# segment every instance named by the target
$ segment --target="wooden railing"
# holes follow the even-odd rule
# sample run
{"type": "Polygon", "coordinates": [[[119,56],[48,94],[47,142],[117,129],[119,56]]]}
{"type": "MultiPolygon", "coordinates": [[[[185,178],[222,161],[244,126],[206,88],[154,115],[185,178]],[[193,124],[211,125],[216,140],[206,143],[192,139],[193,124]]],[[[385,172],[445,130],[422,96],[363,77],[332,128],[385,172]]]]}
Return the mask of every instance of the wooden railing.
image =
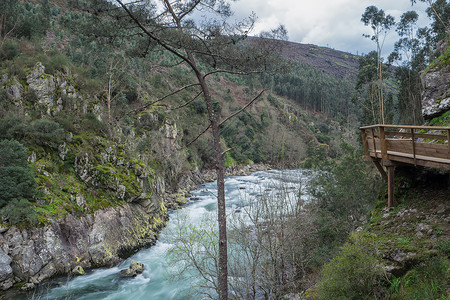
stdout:
{"type": "Polygon", "coordinates": [[[385,166],[391,162],[397,162],[450,170],[450,127],[424,126],[394,125],[379,125],[360,127],[365,156],[381,160],[381,165],[385,166]]]}

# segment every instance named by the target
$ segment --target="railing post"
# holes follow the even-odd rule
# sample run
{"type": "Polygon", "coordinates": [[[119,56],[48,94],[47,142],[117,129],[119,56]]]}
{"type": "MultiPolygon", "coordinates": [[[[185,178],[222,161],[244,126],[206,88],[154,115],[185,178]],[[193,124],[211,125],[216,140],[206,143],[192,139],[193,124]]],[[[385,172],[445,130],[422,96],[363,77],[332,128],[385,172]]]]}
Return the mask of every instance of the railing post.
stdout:
{"type": "Polygon", "coordinates": [[[367,134],[365,129],[361,129],[361,133],[363,146],[364,152],[365,157],[368,158],[370,157],[369,149],[368,147],[367,134]]]}
{"type": "Polygon", "coordinates": [[[373,149],[375,157],[377,157],[376,143],[375,138],[374,128],[371,128],[372,140],[373,145],[373,149]]]}
{"type": "Polygon", "coordinates": [[[387,152],[387,147],[385,137],[385,133],[384,128],[383,126],[379,126],[379,134],[381,149],[382,160],[386,160],[388,159],[387,152]]]}
{"type": "Polygon", "coordinates": [[[450,160],[450,129],[447,129],[447,134],[448,150],[448,157],[450,160]]]}
{"type": "Polygon", "coordinates": [[[414,166],[417,166],[416,157],[415,139],[414,134],[414,128],[411,128],[411,132],[412,144],[413,156],[414,162],[414,166]]]}

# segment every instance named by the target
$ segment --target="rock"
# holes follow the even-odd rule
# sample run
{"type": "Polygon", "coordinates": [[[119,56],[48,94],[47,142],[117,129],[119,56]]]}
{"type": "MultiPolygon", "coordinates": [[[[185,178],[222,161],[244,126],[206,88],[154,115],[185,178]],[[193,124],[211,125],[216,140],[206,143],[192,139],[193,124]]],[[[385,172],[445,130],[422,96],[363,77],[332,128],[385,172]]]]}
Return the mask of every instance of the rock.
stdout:
{"type": "Polygon", "coordinates": [[[19,100],[19,102],[22,98],[22,95],[24,91],[24,89],[21,83],[15,78],[13,78],[10,83],[11,84],[7,84],[5,88],[6,91],[6,95],[8,99],[15,101],[15,100],[19,100]]]}
{"type": "Polygon", "coordinates": [[[139,274],[143,273],[144,269],[144,265],[143,263],[139,263],[135,261],[131,261],[130,266],[128,269],[121,270],[121,275],[125,277],[134,277],[138,275],[139,274]]]}
{"type": "Polygon", "coordinates": [[[427,231],[431,229],[431,226],[426,224],[421,223],[420,222],[417,226],[416,230],[419,231],[427,231]]]}
{"type": "Polygon", "coordinates": [[[31,290],[35,288],[35,284],[30,282],[29,283],[25,283],[21,288],[23,290],[27,291],[31,290]]]}
{"type": "Polygon", "coordinates": [[[38,103],[45,108],[48,115],[51,115],[52,109],[55,105],[54,99],[53,98],[56,87],[54,77],[45,73],[45,68],[42,63],[38,62],[35,67],[35,68],[31,70],[27,77],[27,82],[30,89],[35,93],[37,97],[38,103]]]}
{"type": "Polygon", "coordinates": [[[80,276],[85,274],[85,272],[83,268],[84,267],[82,267],[78,265],[78,266],[75,267],[72,271],[72,275],[76,276],[80,276]]]}
{"type": "Polygon", "coordinates": [[[0,250],[0,282],[3,281],[4,281],[12,277],[13,271],[10,265],[10,264],[12,261],[11,257],[10,257],[2,252],[0,250]]]}
{"type": "MultiPolygon", "coordinates": [[[[448,84],[450,81],[450,69],[447,64],[442,64],[432,69],[426,71],[421,74],[421,79],[424,91],[422,94],[422,115],[427,120],[440,115],[450,110],[450,85],[448,84]]],[[[448,47],[445,43],[437,47],[441,48],[441,52],[444,53],[448,47]]]]}

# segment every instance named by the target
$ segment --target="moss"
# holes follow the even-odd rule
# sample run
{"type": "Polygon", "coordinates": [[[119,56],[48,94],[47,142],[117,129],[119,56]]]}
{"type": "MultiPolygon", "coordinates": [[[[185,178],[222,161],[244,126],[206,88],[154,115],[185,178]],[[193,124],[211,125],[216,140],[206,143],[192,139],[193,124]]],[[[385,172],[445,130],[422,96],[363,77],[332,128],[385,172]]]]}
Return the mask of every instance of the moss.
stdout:
{"type": "Polygon", "coordinates": [[[432,119],[429,124],[431,126],[450,126],[450,110],[440,116],[432,119]]]}
{"type": "Polygon", "coordinates": [[[445,67],[449,67],[450,65],[450,45],[448,45],[446,49],[445,53],[444,53],[436,59],[428,66],[426,70],[427,72],[441,69],[445,67]]]}

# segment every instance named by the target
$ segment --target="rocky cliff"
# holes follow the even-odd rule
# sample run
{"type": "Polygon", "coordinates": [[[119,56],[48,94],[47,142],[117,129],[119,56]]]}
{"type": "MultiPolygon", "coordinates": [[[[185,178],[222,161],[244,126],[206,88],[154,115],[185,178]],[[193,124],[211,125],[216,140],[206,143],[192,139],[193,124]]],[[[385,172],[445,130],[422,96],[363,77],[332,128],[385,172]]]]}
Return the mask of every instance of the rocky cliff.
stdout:
{"type": "Polygon", "coordinates": [[[450,46],[444,43],[444,44],[440,46],[442,55],[421,74],[421,78],[424,90],[422,97],[422,113],[425,119],[428,120],[441,115],[450,110],[450,46]]]}
{"type": "Polygon", "coordinates": [[[26,71],[26,78],[3,76],[0,83],[14,112],[1,120],[7,131],[1,134],[21,141],[28,149],[28,163],[32,167],[37,184],[37,193],[34,200],[38,223],[28,227],[9,225],[6,218],[0,226],[0,289],[8,289],[17,283],[25,288],[30,288],[46,279],[59,274],[68,274],[76,267],[88,268],[114,265],[120,260],[141,248],[153,244],[167,217],[167,208],[175,208],[185,202],[184,195],[199,182],[199,176],[186,169],[178,144],[180,139],[176,125],[156,110],[147,110],[138,114],[129,126],[114,122],[100,122],[107,117],[99,99],[80,94],[75,87],[75,77],[69,71],[46,74],[44,65],[37,63],[34,68],[26,71]],[[20,134],[14,128],[21,127],[20,134]]]}

